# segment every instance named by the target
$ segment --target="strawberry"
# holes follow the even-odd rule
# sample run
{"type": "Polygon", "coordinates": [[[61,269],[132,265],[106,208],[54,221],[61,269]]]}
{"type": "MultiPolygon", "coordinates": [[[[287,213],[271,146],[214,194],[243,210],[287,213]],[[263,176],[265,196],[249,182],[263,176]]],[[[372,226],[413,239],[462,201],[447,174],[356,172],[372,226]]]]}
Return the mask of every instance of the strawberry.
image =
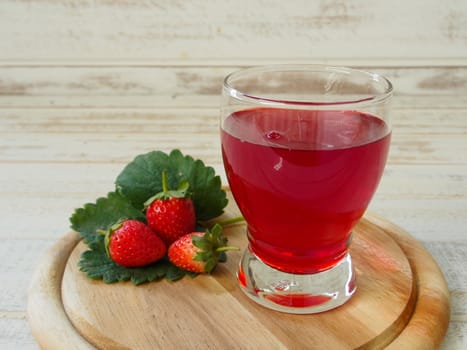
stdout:
{"type": "Polygon", "coordinates": [[[215,225],[212,229],[205,232],[192,232],[181,237],[169,246],[168,251],[168,258],[173,264],[185,270],[197,273],[201,273],[205,272],[210,273],[216,266],[223,252],[230,250],[239,250],[238,248],[227,246],[227,238],[221,236],[222,228],[220,225],[215,225]]]}
{"type": "Polygon", "coordinates": [[[187,197],[187,193],[189,186],[188,181],[181,182],[177,190],[168,190],[167,172],[162,172],[162,191],[145,202],[146,212],[146,217],[148,224],[166,244],[168,246],[180,237],[195,230],[196,224],[195,208],[192,199],[187,197]]]}
{"type": "Polygon", "coordinates": [[[105,234],[105,245],[108,256],[117,264],[127,267],[138,267],[147,265],[156,261],[164,257],[167,249],[163,241],[157,236],[155,232],[142,222],[135,220],[126,220],[113,225],[105,234]]]}

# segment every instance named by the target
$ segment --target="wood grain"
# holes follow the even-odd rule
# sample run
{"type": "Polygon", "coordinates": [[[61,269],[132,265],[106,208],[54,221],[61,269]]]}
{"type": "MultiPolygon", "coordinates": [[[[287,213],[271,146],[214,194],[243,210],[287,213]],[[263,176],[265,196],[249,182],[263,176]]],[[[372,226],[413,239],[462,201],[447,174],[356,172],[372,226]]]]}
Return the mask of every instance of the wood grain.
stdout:
{"type": "MultiPolygon", "coordinates": [[[[58,313],[61,318],[64,311],[74,325],[57,323],[56,328],[66,327],[69,333],[78,332],[99,349],[209,348],[256,348],[265,346],[276,349],[304,348],[322,348],[323,344],[334,349],[351,349],[355,348],[380,349],[391,344],[392,348],[434,349],[438,347],[444,336],[449,320],[449,295],[443,275],[430,255],[411,237],[398,227],[378,217],[369,216],[356,227],[351,253],[357,270],[358,292],[346,305],[333,311],[309,316],[284,314],[268,310],[251,302],[238,288],[235,273],[240,253],[233,252],[225,265],[221,264],[212,276],[205,275],[172,283],[162,281],[137,287],[129,283],[107,284],[86,278],[76,265],[80,254],[86,247],[81,243],[70,251],[77,241],[76,235],[70,232],[49,254],[57,257],[57,249],[65,252],[55,262],[58,273],[64,268],[63,281],[46,275],[54,270],[48,265],[33,283],[50,287],[29,290],[35,302],[30,310],[31,325],[40,344],[49,349],[56,349],[49,339],[52,335],[40,331],[43,326],[35,318],[35,314],[58,313]],[[63,302],[63,310],[55,310],[59,302],[63,302]],[[57,287],[61,290],[61,299],[55,294],[57,287]]],[[[225,229],[231,244],[244,247],[246,242],[243,224],[225,229]]],[[[230,204],[226,217],[238,214],[236,207],[230,204]]]]}
{"type": "MultiPolygon", "coordinates": [[[[45,107],[49,108],[68,107],[133,108],[200,107],[217,108],[219,104],[219,97],[223,78],[229,73],[243,67],[237,63],[222,65],[213,67],[196,65],[179,66],[161,65],[132,66],[124,65],[113,67],[73,66],[69,67],[26,66],[2,67],[0,60],[0,107],[45,107]]],[[[396,97],[405,97],[405,106],[414,101],[412,96],[434,94],[445,96],[460,95],[455,99],[451,100],[452,108],[459,104],[467,105],[466,98],[463,93],[467,88],[467,66],[443,67],[413,67],[409,66],[391,67],[379,66],[376,61],[369,65],[352,65],[358,68],[374,71],[389,78],[396,88],[396,97]]],[[[439,104],[434,104],[427,98],[422,107],[429,105],[438,109],[439,104]]],[[[395,99],[395,106],[399,106],[399,101],[395,99]]],[[[246,65],[259,64],[266,62],[251,63],[246,65]]]]}
{"type": "Polygon", "coordinates": [[[225,7],[223,3],[215,0],[203,1],[133,1],[111,0],[97,2],[72,0],[24,1],[7,0],[1,3],[2,20],[0,24],[0,59],[8,63],[48,61],[81,63],[106,61],[110,56],[114,62],[125,61],[154,62],[155,59],[166,62],[213,59],[218,60],[286,60],[292,58],[306,61],[355,59],[387,62],[400,59],[409,60],[465,59],[467,2],[460,0],[449,0],[440,5],[437,0],[417,1],[368,2],[364,0],[337,0],[312,2],[304,0],[241,3],[234,7],[225,7]],[[14,33],[14,41],[9,38],[8,33],[14,33]]]}
{"type": "Polygon", "coordinates": [[[393,237],[397,237],[397,241],[406,254],[411,263],[412,271],[417,281],[417,285],[419,298],[414,310],[410,321],[399,336],[392,342],[388,348],[394,350],[403,348],[412,349],[437,349],[440,345],[437,340],[444,336],[446,331],[444,325],[448,325],[450,318],[450,311],[439,315],[437,311],[439,307],[445,310],[450,310],[450,297],[446,287],[447,285],[444,277],[436,262],[432,259],[420,258],[425,254],[422,246],[418,245],[414,245],[412,240],[407,236],[402,234],[396,225],[381,218],[373,215],[370,220],[377,225],[383,225],[389,232],[393,233],[393,237]],[[436,314],[439,317],[429,317],[436,314]]]}
{"type": "Polygon", "coordinates": [[[67,316],[64,311],[61,299],[61,284],[64,268],[62,262],[68,259],[69,255],[79,241],[77,233],[59,241],[42,260],[35,273],[30,283],[28,302],[28,320],[31,325],[37,325],[37,327],[32,327],[32,333],[37,340],[47,334],[47,342],[38,341],[40,346],[46,349],[60,349],[65,346],[75,349],[93,349],[72,326],[67,316]]]}

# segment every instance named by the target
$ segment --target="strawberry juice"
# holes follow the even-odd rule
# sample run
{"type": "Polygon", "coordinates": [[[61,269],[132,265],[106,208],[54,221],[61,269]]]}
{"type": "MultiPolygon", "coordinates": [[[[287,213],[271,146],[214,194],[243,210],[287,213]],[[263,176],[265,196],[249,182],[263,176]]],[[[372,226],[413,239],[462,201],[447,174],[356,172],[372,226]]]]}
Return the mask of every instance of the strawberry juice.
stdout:
{"type": "Polygon", "coordinates": [[[248,224],[248,237],[251,250],[260,260],[277,269],[287,272],[301,274],[323,271],[332,267],[344,257],[347,252],[351,237],[351,230],[364,213],[379,183],[386,161],[390,140],[390,129],[383,120],[375,116],[358,111],[277,109],[262,107],[233,113],[224,120],[221,133],[223,158],[228,180],[236,201],[248,224]]]}

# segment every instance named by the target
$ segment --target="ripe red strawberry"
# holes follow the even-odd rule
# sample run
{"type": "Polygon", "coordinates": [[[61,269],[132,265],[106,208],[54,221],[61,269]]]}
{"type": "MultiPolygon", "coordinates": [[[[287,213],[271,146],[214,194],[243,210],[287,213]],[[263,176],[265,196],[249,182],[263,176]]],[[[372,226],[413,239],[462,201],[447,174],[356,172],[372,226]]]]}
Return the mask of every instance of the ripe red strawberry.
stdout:
{"type": "Polygon", "coordinates": [[[125,220],[114,225],[106,232],[105,241],[105,246],[109,257],[117,264],[127,267],[138,267],[147,265],[156,261],[164,257],[167,249],[163,241],[157,236],[155,232],[142,222],[135,220],[125,220]]]}
{"type": "Polygon", "coordinates": [[[145,203],[146,208],[146,217],[148,224],[166,244],[168,246],[180,237],[195,230],[196,224],[195,208],[192,199],[187,197],[187,191],[189,186],[188,182],[182,182],[177,190],[168,190],[167,175],[165,170],[162,175],[162,183],[163,191],[152,197],[145,203]]]}
{"type": "Polygon", "coordinates": [[[238,250],[238,248],[227,246],[227,238],[221,236],[222,228],[220,225],[215,225],[212,229],[205,232],[193,232],[183,236],[170,245],[168,252],[168,258],[173,264],[185,270],[197,273],[210,272],[215,268],[223,252],[230,250],[238,250]]]}

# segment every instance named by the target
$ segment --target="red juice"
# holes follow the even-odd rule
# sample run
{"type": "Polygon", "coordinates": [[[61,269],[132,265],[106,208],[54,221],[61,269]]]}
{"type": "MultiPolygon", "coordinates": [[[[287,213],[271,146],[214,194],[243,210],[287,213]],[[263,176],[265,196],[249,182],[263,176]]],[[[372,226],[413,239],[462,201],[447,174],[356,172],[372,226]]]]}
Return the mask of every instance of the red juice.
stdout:
{"type": "Polygon", "coordinates": [[[379,183],[386,161],[390,140],[390,130],[384,121],[375,116],[357,111],[276,109],[272,108],[255,108],[234,113],[226,118],[223,124],[221,135],[223,159],[230,187],[237,203],[248,224],[248,239],[253,253],[265,263],[277,269],[292,273],[312,273],[329,269],[344,257],[347,252],[351,237],[351,230],[364,213],[379,183]]]}

